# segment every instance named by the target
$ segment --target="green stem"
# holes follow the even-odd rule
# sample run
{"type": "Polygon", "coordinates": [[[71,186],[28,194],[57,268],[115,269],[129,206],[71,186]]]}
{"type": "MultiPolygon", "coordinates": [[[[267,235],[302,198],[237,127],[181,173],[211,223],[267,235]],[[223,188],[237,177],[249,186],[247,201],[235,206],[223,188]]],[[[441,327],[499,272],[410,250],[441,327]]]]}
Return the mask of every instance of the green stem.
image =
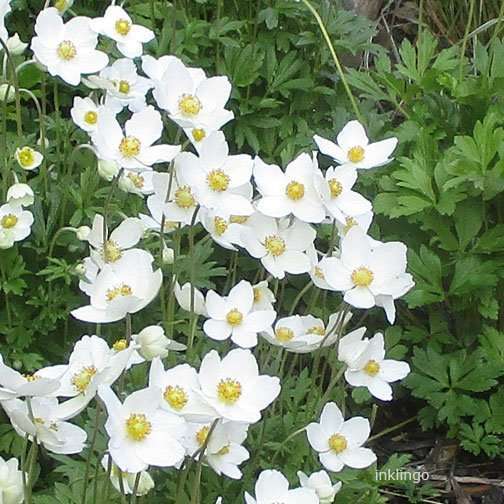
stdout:
{"type": "Polygon", "coordinates": [[[99,429],[101,410],[101,403],[97,399],[96,403],[95,416],[95,422],[88,454],[86,462],[85,470],[84,475],[84,484],[82,497],[81,502],[82,504],[86,503],[89,475],[91,466],[91,459],[93,455],[99,429]]]}
{"type": "Polygon", "coordinates": [[[463,77],[464,63],[465,54],[467,46],[468,38],[471,26],[473,15],[474,10],[475,0],[470,0],[470,4],[468,17],[465,29],[464,37],[463,39],[460,56],[459,71],[459,82],[462,82],[463,77]]]}
{"type": "Polygon", "coordinates": [[[20,94],[20,90],[18,78],[15,66],[9,50],[8,50],[7,46],[4,41],[0,38],[0,43],[5,53],[11,73],[11,77],[13,82],[15,93],[16,115],[17,134],[20,139],[23,135],[22,123],[21,108],[20,94]]]}
{"type": "Polygon", "coordinates": [[[137,499],[137,493],[141,475],[141,472],[138,472],[136,475],[133,488],[132,491],[132,493],[130,501],[131,504],[135,504],[137,499]]]}
{"type": "Polygon", "coordinates": [[[299,292],[295,299],[289,312],[289,316],[293,315],[299,303],[304,296],[311,288],[314,285],[312,281],[309,281],[299,292]]]}

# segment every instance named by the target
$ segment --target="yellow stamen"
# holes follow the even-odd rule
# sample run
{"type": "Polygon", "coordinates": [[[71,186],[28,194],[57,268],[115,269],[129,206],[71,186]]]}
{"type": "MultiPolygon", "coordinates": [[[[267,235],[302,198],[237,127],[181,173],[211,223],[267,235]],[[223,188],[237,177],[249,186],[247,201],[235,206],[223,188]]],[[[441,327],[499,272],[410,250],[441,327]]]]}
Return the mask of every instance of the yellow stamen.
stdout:
{"type": "Polygon", "coordinates": [[[283,343],[289,342],[293,339],[295,335],[293,330],[287,327],[279,327],[275,329],[275,336],[277,340],[283,343]]]}
{"type": "Polygon", "coordinates": [[[127,36],[131,29],[131,23],[129,20],[125,19],[120,19],[115,22],[115,29],[117,33],[123,36],[127,36]]]}
{"type": "Polygon", "coordinates": [[[210,429],[208,426],[204,426],[198,431],[197,432],[195,437],[197,442],[200,447],[204,445],[208,436],[210,429]]]}
{"type": "Polygon", "coordinates": [[[202,105],[199,99],[195,95],[183,94],[178,103],[179,109],[182,115],[189,116],[195,116],[201,111],[202,105]]]}
{"type": "Polygon", "coordinates": [[[126,339],[122,338],[114,342],[112,346],[113,350],[117,352],[122,351],[128,348],[128,343],[126,339]]]}
{"type": "Polygon", "coordinates": [[[347,157],[350,162],[355,163],[361,162],[364,159],[365,155],[365,151],[363,147],[359,146],[355,146],[351,148],[350,148],[347,153],[347,157]]]}
{"type": "Polygon", "coordinates": [[[228,175],[221,170],[212,170],[207,176],[207,183],[211,190],[218,192],[222,192],[227,190],[229,185],[230,179],[228,175]]]}
{"type": "Polygon", "coordinates": [[[325,334],[325,328],[322,326],[314,326],[310,328],[309,328],[307,332],[309,334],[315,334],[320,336],[324,336],[325,334]]]}
{"type": "Polygon", "coordinates": [[[346,234],[353,226],[358,225],[358,222],[352,217],[348,217],[347,216],[345,225],[343,228],[343,234],[346,234]]]}
{"type": "Polygon", "coordinates": [[[138,156],[140,152],[141,143],[139,139],[135,137],[131,136],[127,136],[120,141],[119,150],[125,158],[130,158],[138,156]]]}
{"type": "Polygon", "coordinates": [[[0,221],[1,226],[5,229],[10,229],[14,227],[15,227],[18,222],[18,217],[12,214],[7,214],[2,217],[0,221]]]}
{"type": "Polygon", "coordinates": [[[142,189],[144,186],[145,182],[144,177],[139,174],[129,172],[127,176],[128,178],[133,184],[137,189],[142,189]]]}
{"type": "Polygon", "coordinates": [[[337,180],[337,179],[333,178],[328,181],[328,183],[331,195],[332,198],[336,198],[342,194],[343,188],[342,184],[337,180]]]}
{"type": "Polygon", "coordinates": [[[292,181],[287,185],[286,190],[286,194],[288,198],[294,201],[297,201],[303,198],[304,196],[305,191],[304,186],[302,183],[296,181],[292,181]]]}
{"type": "Polygon", "coordinates": [[[226,320],[228,324],[232,326],[236,326],[240,325],[243,321],[243,316],[241,312],[235,308],[234,308],[228,312],[226,316],[226,320]]]}
{"type": "Polygon", "coordinates": [[[337,454],[341,453],[347,449],[348,443],[345,437],[340,434],[333,434],[329,439],[328,443],[331,450],[335,452],[337,454]]]}
{"type": "Polygon", "coordinates": [[[131,414],[126,421],[126,431],[127,435],[131,440],[136,441],[142,441],[151,433],[152,427],[151,423],[147,420],[146,415],[142,414],[131,414]]]}
{"type": "Polygon", "coordinates": [[[206,135],[206,133],[204,129],[200,128],[195,128],[192,130],[192,134],[193,138],[196,142],[200,142],[205,139],[206,135]]]}
{"type": "Polygon", "coordinates": [[[365,373],[373,377],[377,375],[379,373],[380,369],[380,364],[374,360],[369,360],[365,366],[364,369],[365,373]]]}
{"type": "Polygon", "coordinates": [[[228,228],[228,224],[226,220],[221,217],[217,216],[215,217],[214,218],[214,225],[215,231],[217,235],[221,236],[226,232],[228,228]]]}
{"type": "Polygon", "coordinates": [[[89,385],[92,379],[97,372],[96,366],[87,366],[82,368],[79,372],[74,374],[71,380],[71,382],[75,389],[80,393],[84,393],[89,385]]]}
{"type": "Polygon", "coordinates": [[[248,221],[249,217],[247,216],[231,215],[229,221],[231,223],[240,224],[244,224],[248,221]]]}
{"type": "Polygon", "coordinates": [[[118,85],[118,89],[121,94],[128,94],[130,91],[130,85],[128,81],[124,80],[120,80],[118,85]]]}
{"type": "Polygon", "coordinates": [[[280,237],[276,235],[270,235],[265,238],[264,247],[267,249],[268,253],[275,257],[282,255],[286,249],[286,245],[284,240],[280,237]]]}
{"type": "Polygon", "coordinates": [[[95,125],[96,124],[98,119],[98,115],[97,112],[93,111],[87,111],[84,116],[84,120],[87,124],[91,125],[95,125]]]}
{"type": "Polygon", "coordinates": [[[123,284],[121,286],[106,290],[106,297],[107,301],[111,301],[117,297],[120,296],[129,296],[133,294],[132,288],[129,285],[123,284]]]}
{"type": "Polygon", "coordinates": [[[372,271],[365,267],[360,267],[352,272],[351,279],[355,286],[362,287],[368,287],[372,282],[374,278],[374,275],[372,271]]]}
{"type": "Polygon", "coordinates": [[[230,378],[227,378],[220,381],[217,387],[217,393],[219,400],[227,405],[232,405],[236,403],[240,397],[242,393],[242,389],[241,384],[237,381],[230,378]]]}
{"type": "Polygon", "coordinates": [[[193,195],[189,186],[180,186],[175,192],[175,202],[177,206],[184,209],[189,208],[195,206],[195,200],[193,195]]]}
{"type": "Polygon", "coordinates": [[[69,61],[75,58],[77,54],[76,46],[69,40],[63,40],[57,47],[57,54],[59,58],[65,61],[69,61]]]}
{"type": "Polygon", "coordinates": [[[120,248],[116,242],[112,240],[107,240],[104,244],[102,254],[105,261],[109,263],[118,261],[122,256],[122,252],[120,248]]]}
{"type": "Polygon", "coordinates": [[[318,266],[315,266],[314,269],[314,276],[322,280],[325,280],[325,276],[322,269],[318,266]]]}
{"type": "Polygon", "coordinates": [[[168,385],[165,389],[163,396],[166,401],[171,407],[177,411],[182,410],[186,405],[188,401],[188,395],[182,387],[178,386],[174,386],[168,385]]]}
{"type": "Polygon", "coordinates": [[[17,155],[18,161],[22,167],[27,168],[31,167],[35,162],[35,153],[33,149],[29,147],[23,147],[22,149],[18,151],[17,155]]]}
{"type": "Polygon", "coordinates": [[[259,287],[254,287],[253,290],[254,299],[254,303],[258,303],[261,299],[262,298],[262,294],[259,287]]]}

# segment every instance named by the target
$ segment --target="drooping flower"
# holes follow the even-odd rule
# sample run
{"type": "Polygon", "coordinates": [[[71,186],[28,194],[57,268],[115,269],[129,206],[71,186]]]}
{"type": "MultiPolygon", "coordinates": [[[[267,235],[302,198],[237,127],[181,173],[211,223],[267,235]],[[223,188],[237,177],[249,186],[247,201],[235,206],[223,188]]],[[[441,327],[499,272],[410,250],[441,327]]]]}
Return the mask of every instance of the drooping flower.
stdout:
{"type": "Polygon", "coordinates": [[[150,195],[154,192],[153,179],[154,176],[157,172],[147,170],[140,173],[129,170],[124,170],[121,175],[118,181],[118,187],[123,191],[140,196],[150,195]]]}
{"type": "Polygon", "coordinates": [[[34,202],[34,192],[28,184],[17,182],[11,186],[10,186],[7,192],[7,203],[13,206],[17,206],[22,207],[31,206],[34,202]]]}
{"type": "Polygon", "coordinates": [[[227,215],[221,212],[219,212],[202,208],[199,212],[203,226],[208,232],[214,241],[224,248],[231,250],[237,250],[236,245],[241,245],[241,234],[243,230],[243,225],[233,220],[233,217],[227,215]]]}
{"type": "Polygon", "coordinates": [[[18,56],[22,54],[28,46],[29,44],[22,42],[17,32],[15,34],[7,39],[6,44],[7,48],[11,55],[18,56]]]}
{"type": "Polygon", "coordinates": [[[32,148],[28,146],[24,146],[16,149],[15,154],[16,159],[20,167],[24,170],[30,171],[35,169],[40,166],[43,160],[42,154],[32,148]]]}
{"type": "Polygon", "coordinates": [[[154,32],[146,27],[133,23],[129,15],[121,6],[115,5],[111,5],[106,9],[104,17],[94,18],[91,23],[91,27],[95,32],[110,38],[116,42],[117,48],[122,54],[128,58],[134,58],[142,55],[143,49],[143,44],[148,42],[154,39],[154,32]]]}
{"type": "Polygon", "coordinates": [[[197,314],[206,316],[207,312],[205,302],[205,298],[201,291],[194,287],[194,298],[193,305],[191,308],[191,297],[192,291],[190,283],[185,283],[181,287],[177,280],[174,286],[174,294],[177,301],[180,307],[186,311],[190,312],[192,307],[193,311],[197,314]]]}
{"type": "Polygon", "coordinates": [[[362,447],[370,435],[370,425],[368,420],[362,417],[354,417],[345,421],[339,408],[335,403],[331,402],[325,405],[322,411],[319,423],[314,422],[309,424],[306,429],[309,442],[313,449],[318,452],[320,461],[324,467],[330,471],[337,472],[341,471],[345,465],[349,467],[358,469],[368,467],[376,461],[376,457],[372,450],[362,447]]]}
{"type": "Polygon", "coordinates": [[[272,310],[260,310],[252,311],[254,296],[252,285],[248,281],[243,280],[231,289],[228,296],[222,297],[212,290],[208,291],[206,298],[206,308],[210,318],[205,322],[203,327],[204,331],[210,338],[220,341],[230,338],[235,343],[243,348],[251,348],[257,344],[257,334],[268,329],[276,318],[276,312],[272,310]]]}
{"type": "Polygon", "coordinates": [[[326,471],[323,470],[313,473],[309,476],[301,471],[296,472],[303,488],[309,488],[314,490],[318,497],[320,504],[330,504],[334,502],[336,495],[341,490],[342,483],[338,482],[333,485],[329,476],[326,471]]]}
{"type": "Polygon", "coordinates": [[[7,42],[9,35],[7,30],[5,26],[5,18],[8,13],[11,12],[11,0],[0,0],[0,38],[5,42],[7,42]]]}
{"type": "Polygon", "coordinates": [[[267,280],[263,280],[254,285],[253,286],[254,301],[252,308],[253,311],[258,310],[274,310],[274,303],[277,301],[273,292],[269,287],[267,280]]]}
{"type": "Polygon", "coordinates": [[[31,47],[37,60],[46,67],[49,73],[54,76],[59,76],[67,83],[75,86],[80,83],[81,75],[94,73],[99,71],[108,64],[108,56],[103,52],[96,50],[97,40],[97,35],[90,27],[90,19],[83,16],[77,16],[64,23],[56,8],[52,7],[41,11],[37,17],[35,28],[36,35],[31,42],[31,47]]]}
{"type": "MultiPolygon", "coordinates": [[[[109,455],[105,454],[102,459],[101,462],[102,467],[107,471],[108,471],[109,462],[111,465],[110,476],[110,480],[114,488],[119,492],[121,492],[121,477],[124,494],[128,495],[132,494],[135,487],[135,483],[138,473],[133,473],[121,471],[110,459],[109,455]]],[[[150,474],[146,471],[141,471],[140,477],[136,491],[136,496],[142,496],[147,494],[154,488],[155,484],[150,474]]]]}
{"type": "Polygon", "coordinates": [[[289,351],[300,353],[309,352],[308,348],[313,346],[320,338],[313,334],[307,334],[303,322],[302,317],[298,315],[294,315],[278,319],[273,329],[262,332],[261,335],[271,344],[282,347],[289,351]]]}
{"type": "Polygon", "coordinates": [[[6,461],[0,456],[0,501],[4,504],[20,504],[24,501],[23,480],[22,472],[19,468],[19,463],[16,458],[12,458],[6,461]]]}
{"type": "Polygon", "coordinates": [[[144,360],[152,360],[157,357],[165,358],[168,354],[169,350],[180,351],[185,350],[186,346],[166,338],[164,330],[161,326],[152,325],[144,328],[137,334],[132,335],[132,339],[135,345],[137,351],[144,360]]]}
{"type": "Polygon", "coordinates": [[[340,164],[344,164],[348,163],[359,169],[368,169],[384,165],[391,161],[390,156],[395,149],[398,141],[395,137],[390,138],[374,143],[370,143],[363,126],[358,121],[354,120],[346,124],[337,137],[337,143],[327,140],[317,135],[313,137],[322,153],[331,157],[340,164]]]}

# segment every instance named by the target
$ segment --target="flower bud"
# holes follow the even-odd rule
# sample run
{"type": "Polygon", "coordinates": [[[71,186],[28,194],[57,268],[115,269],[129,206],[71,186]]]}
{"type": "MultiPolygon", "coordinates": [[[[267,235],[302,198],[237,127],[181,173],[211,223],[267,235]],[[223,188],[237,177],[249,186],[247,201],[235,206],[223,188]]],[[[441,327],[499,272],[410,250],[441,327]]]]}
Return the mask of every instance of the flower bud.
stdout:
{"type": "Polygon", "coordinates": [[[13,86],[6,83],[2,83],[4,84],[0,84],[0,100],[9,103],[13,102],[15,99],[15,90],[13,86]]]}
{"type": "Polygon", "coordinates": [[[131,336],[138,346],[137,350],[140,355],[147,360],[151,360],[156,357],[165,358],[168,354],[168,347],[170,344],[170,340],[165,336],[163,328],[159,326],[148,326],[142,330],[139,334],[131,336]]]}
{"type": "Polygon", "coordinates": [[[86,268],[85,264],[81,262],[76,265],[74,269],[75,273],[80,276],[84,276],[86,272],[86,268]]]}
{"type": "Polygon", "coordinates": [[[28,184],[20,183],[15,183],[8,189],[7,194],[7,202],[14,205],[25,206],[31,206],[34,202],[34,192],[28,184]]]}
{"type": "Polygon", "coordinates": [[[108,181],[112,181],[114,177],[116,177],[119,172],[120,168],[115,161],[99,160],[98,163],[98,174],[103,178],[108,181]]]}
{"type": "Polygon", "coordinates": [[[0,457],[0,497],[2,502],[6,504],[13,504],[23,502],[23,479],[21,470],[19,470],[19,464],[17,459],[13,458],[7,461],[0,457]]]}
{"type": "Polygon", "coordinates": [[[20,55],[23,53],[28,46],[28,44],[21,41],[18,34],[16,32],[13,36],[7,39],[6,45],[11,55],[16,55],[14,56],[20,55]]]}
{"type": "Polygon", "coordinates": [[[87,241],[88,238],[91,232],[91,228],[88,226],[80,226],[80,227],[76,229],[76,235],[79,240],[83,241],[87,241]]]}
{"type": "Polygon", "coordinates": [[[164,244],[163,243],[162,259],[163,263],[169,265],[173,264],[174,260],[174,252],[173,248],[168,247],[164,244]]]}

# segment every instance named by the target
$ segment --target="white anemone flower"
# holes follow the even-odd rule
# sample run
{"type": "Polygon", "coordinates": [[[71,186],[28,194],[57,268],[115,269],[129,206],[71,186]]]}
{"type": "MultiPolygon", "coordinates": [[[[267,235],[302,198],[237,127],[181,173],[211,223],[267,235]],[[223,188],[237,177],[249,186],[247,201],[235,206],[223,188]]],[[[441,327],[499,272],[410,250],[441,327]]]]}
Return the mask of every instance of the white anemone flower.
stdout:
{"type": "Polygon", "coordinates": [[[303,488],[309,488],[314,490],[318,497],[320,504],[331,504],[334,502],[336,495],[340,490],[342,486],[342,482],[338,482],[333,485],[329,476],[326,471],[323,470],[313,473],[309,476],[300,470],[297,473],[300,483],[303,488]]]}
{"type": "Polygon", "coordinates": [[[86,431],[79,427],[62,419],[59,415],[58,399],[50,397],[33,397],[30,401],[30,409],[25,401],[18,399],[12,399],[1,404],[8,415],[15,430],[22,438],[28,435],[30,439],[36,439],[37,444],[41,444],[49,451],[59,454],[73,454],[80,453],[84,448],[87,437],[86,431]]]}
{"type": "Polygon", "coordinates": [[[8,40],[9,35],[7,30],[5,26],[5,18],[8,13],[11,12],[11,0],[0,0],[0,38],[6,43],[8,40]]]}
{"type": "Polygon", "coordinates": [[[353,226],[341,241],[341,257],[326,257],[320,264],[326,280],[332,289],[344,292],[344,301],[357,308],[371,308],[379,303],[386,303],[385,311],[391,324],[395,318],[394,299],[401,296],[414,285],[411,276],[405,272],[407,264],[406,256],[407,248],[402,242],[391,242],[372,248],[367,236],[359,227],[353,226]]]}
{"type": "Polygon", "coordinates": [[[219,476],[223,474],[233,479],[241,479],[242,475],[239,465],[249,459],[249,451],[241,445],[247,437],[248,425],[235,422],[225,422],[219,421],[210,434],[211,428],[211,424],[192,423],[188,425],[187,431],[183,441],[188,456],[193,457],[198,452],[197,459],[203,457],[204,463],[212,468],[219,476]],[[207,445],[203,456],[200,452],[207,441],[207,445]]]}
{"type": "Polygon", "coordinates": [[[128,107],[131,112],[138,112],[146,107],[146,94],[152,86],[152,82],[148,79],[138,75],[136,67],[132,60],[125,58],[117,60],[111,65],[103,69],[100,73],[97,82],[103,82],[104,87],[107,91],[105,99],[105,106],[115,112],[121,112],[124,107],[128,107]]]}
{"type": "Polygon", "coordinates": [[[71,312],[74,317],[82,321],[96,323],[106,323],[120,320],[130,313],[136,313],[149,304],[158,293],[162,282],[162,270],[153,271],[152,266],[154,259],[149,253],[139,249],[133,249],[119,262],[113,266],[106,264],[96,277],[93,283],[89,288],[90,304],[76,309],[71,312]]]}
{"type": "MultiPolygon", "coordinates": [[[[109,468],[109,464],[111,464],[110,471],[110,480],[114,488],[119,492],[121,492],[121,478],[124,494],[128,495],[132,494],[135,488],[135,483],[137,479],[137,473],[133,473],[121,471],[111,460],[108,454],[107,454],[102,457],[101,464],[102,466],[107,472],[109,468]]],[[[136,492],[136,496],[142,496],[147,494],[156,486],[150,474],[146,471],[141,471],[136,492]]]]}
{"type": "Polygon", "coordinates": [[[279,319],[273,328],[262,332],[261,335],[270,343],[276,346],[282,347],[291,352],[303,353],[308,352],[307,348],[312,347],[319,338],[315,335],[308,334],[303,324],[302,316],[294,315],[279,319]]]}
{"type": "Polygon", "coordinates": [[[156,172],[152,171],[144,171],[140,173],[129,170],[124,170],[121,175],[118,181],[118,187],[125,192],[138,195],[142,197],[146,195],[150,195],[154,192],[153,177],[156,172]]]}
{"type": "Polygon", "coordinates": [[[260,473],[255,485],[255,498],[251,496],[247,491],[244,496],[246,504],[273,504],[277,503],[300,504],[319,504],[319,498],[313,489],[309,488],[303,488],[289,489],[289,482],[285,476],[280,472],[276,470],[265,470],[260,473]]]}
{"type": "Polygon", "coordinates": [[[24,500],[23,474],[19,467],[19,463],[16,458],[12,458],[6,461],[0,456],[0,501],[4,504],[21,504],[24,500]]]}
{"type": "Polygon", "coordinates": [[[157,357],[166,358],[170,350],[177,351],[182,351],[188,348],[184,345],[176,342],[166,337],[164,330],[161,326],[155,325],[144,327],[138,334],[132,334],[132,339],[137,352],[145,360],[150,361],[157,357]]]}
{"type": "Polygon", "coordinates": [[[150,466],[169,467],[178,466],[184,458],[185,451],[180,441],[186,430],[185,422],[182,418],[160,409],[160,398],[159,391],[155,388],[149,388],[133,392],[121,403],[110,387],[102,386],[99,390],[99,394],[107,409],[108,417],[105,428],[109,436],[108,451],[114,462],[121,471],[136,473],[145,470],[150,466]]]}
{"type": "Polygon", "coordinates": [[[371,211],[372,207],[371,203],[360,194],[351,190],[357,179],[357,170],[351,165],[347,164],[336,168],[330,166],[323,176],[319,171],[315,176],[315,186],[328,212],[331,217],[337,219],[341,222],[345,222],[346,217],[350,217],[363,214],[371,211]]]}
{"type": "Polygon", "coordinates": [[[262,411],[274,401],[280,392],[280,380],[276,377],[272,377],[265,375],[260,375],[256,358],[249,350],[233,349],[222,360],[215,350],[208,352],[204,357],[201,364],[199,374],[199,380],[201,388],[201,395],[205,402],[215,409],[219,417],[225,420],[248,423],[254,423],[260,420],[262,411]]]}
{"type": "Polygon", "coordinates": [[[228,296],[221,296],[212,290],[208,291],[206,298],[206,308],[210,318],[203,325],[204,332],[212,339],[222,341],[230,338],[236,344],[243,348],[250,348],[257,345],[257,334],[270,328],[276,317],[276,312],[272,310],[252,310],[254,295],[253,287],[248,281],[242,280],[231,289],[228,296]]]}
{"type": "Polygon", "coordinates": [[[19,165],[23,170],[30,171],[38,168],[41,164],[43,160],[43,155],[34,149],[28,146],[24,146],[16,149],[15,154],[16,159],[19,165]]]}
{"type": "Polygon", "coordinates": [[[266,269],[276,278],[283,279],[286,273],[299,274],[308,272],[311,268],[311,263],[306,251],[312,246],[316,236],[316,231],[308,224],[296,219],[292,223],[288,218],[278,221],[273,218],[260,215],[256,215],[251,218],[242,234],[242,241],[244,249],[252,256],[258,258],[266,269]]]}
{"type": "Polygon", "coordinates": [[[253,286],[254,301],[252,308],[253,311],[258,310],[274,310],[274,303],[277,301],[273,292],[270,288],[267,280],[263,280],[254,285],[253,286]]]}
{"type": "Polygon", "coordinates": [[[240,217],[228,216],[222,213],[202,208],[199,212],[203,226],[208,232],[214,241],[223,247],[229,250],[237,250],[236,245],[241,245],[241,236],[244,226],[235,219],[240,219],[240,217]]]}
{"type": "Polygon", "coordinates": [[[370,435],[370,425],[368,420],[362,417],[354,417],[345,421],[341,411],[335,403],[331,402],[325,405],[322,411],[319,423],[314,422],[309,424],[306,429],[309,442],[313,449],[318,452],[321,464],[331,472],[340,472],[344,466],[359,469],[368,467],[376,461],[376,456],[370,449],[362,447],[370,435]]]}
{"type": "Polygon", "coordinates": [[[254,163],[254,179],[262,196],[257,205],[258,210],[266,215],[278,218],[293,215],[304,222],[313,223],[319,223],[325,218],[326,214],[322,201],[314,185],[315,176],[322,177],[317,165],[316,157],[312,158],[304,152],[287,165],[284,173],[278,165],[266,165],[260,158],[256,157],[254,163]]]}
{"type": "Polygon", "coordinates": [[[163,126],[160,114],[152,106],[148,106],[135,114],[125,123],[124,133],[113,112],[105,109],[97,129],[92,136],[92,140],[98,152],[98,157],[110,161],[115,161],[120,167],[131,170],[140,171],[151,169],[152,165],[163,162],[171,162],[180,151],[180,146],[164,144],[152,145],[161,138],[163,126]]]}
{"type": "Polygon", "coordinates": [[[345,373],[345,378],[348,383],[354,387],[365,386],[373,396],[381,400],[386,401],[392,400],[392,389],[389,383],[401,380],[409,374],[410,370],[408,363],[389,359],[385,359],[385,351],[383,334],[378,333],[368,341],[365,347],[360,353],[358,344],[353,347],[354,354],[345,373]]]}
{"type": "MultiPolygon", "coordinates": [[[[18,56],[24,53],[29,44],[23,42],[20,38],[18,33],[16,33],[7,39],[6,44],[7,48],[11,55],[18,56]]],[[[1,6],[0,9],[1,11],[1,6]]]]}
{"type": "MultiPolygon", "coordinates": [[[[365,233],[367,233],[371,225],[374,215],[372,211],[361,214],[353,216],[346,216],[342,219],[338,218],[337,217],[335,221],[339,236],[342,238],[354,227],[358,227],[365,233]]],[[[379,243],[368,235],[368,240],[369,238],[371,244],[375,244],[379,243]]]]}
{"type": "Polygon", "coordinates": [[[308,272],[312,281],[314,285],[320,289],[327,290],[333,290],[330,285],[326,281],[324,273],[321,267],[321,262],[323,261],[324,255],[316,250],[315,246],[311,246],[307,251],[307,254],[310,260],[311,266],[308,272]]]}
{"type": "Polygon", "coordinates": [[[37,60],[44,65],[52,76],[59,76],[69,84],[75,86],[80,83],[81,75],[94,73],[99,71],[108,64],[108,56],[103,52],[96,50],[97,42],[97,35],[90,27],[90,19],[82,16],[77,16],[64,23],[56,8],[51,7],[41,11],[37,17],[35,27],[36,36],[31,40],[31,47],[37,60]]]}
{"type": "Polygon", "coordinates": [[[83,98],[77,96],[74,97],[73,106],[70,112],[73,122],[80,128],[88,133],[94,132],[97,128],[104,107],[95,103],[91,98],[87,97],[83,98]]]}
{"type": "Polygon", "coordinates": [[[30,186],[24,183],[20,183],[16,181],[16,183],[9,187],[6,198],[9,205],[14,206],[22,207],[31,206],[34,202],[34,193],[30,186]]]}
{"type": "Polygon", "coordinates": [[[336,144],[315,134],[314,139],[321,152],[331,157],[340,164],[344,164],[348,163],[358,169],[368,169],[385,165],[391,161],[390,157],[397,145],[398,139],[394,137],[390,138],[374,143],[370,143],[363,126],[358,121],[354,120],[347,123],[338,135],[336,144]]]}
{"type": "Polygon", "coordinates": [[[154,83],[153,95],[159,108],[167,111],[170,118],[186,131],[192,142],[198,144],[233,118],[233,112],[224,109],[231,92],[231,85],[228,78],[224,76],[212,77],[208,78],[200,68],[188,68],[177,58],[170,56],[165,56],[157,60],[149,56],[143,56],[142,61],[142,69],[154,83]]]}
{"type": "Polygon", "coordinates": [[[91,27],[94,31],[115,41],[118,49],[122,54],[128,58],[135,58],[141,56],[143,51],[143,44],[153,40],[155,35],[153,31],[143,26],[133,23],[129,15],[121,6],[115,5],[111,5],[106,9],[104,17],[94,18],[91,23],[91,27]]]}
{"type": "Polygon", "coordinates": [[[230,214],[247,216],[252,214],[254,210],[250,201],[252,197],[252,187],[250,182],[253,162],[250,156],[245,154],[235,155],[229,155],[229,147],[222,132],[215,132],[207,138],[201,148],[199,156],[186,152],[181,153],[175,160],[175,166],[178,180],[180,184],[189,186],[197,202],[204,207],[230,214]]]}
{"type": "Polygon", "coordinates": [[[0,206],[0,249],[6,249],[12,247],[14,243],[22,240],[29,236],[34,219],[32,213],[24,209],[20,206],[9,203],[0,206]]]}
{"type": "MultiPolygon", "coordinates": [[[[186,311],[191,312],[191,295],[192,293],[191,284],[187,282],[181,286],[176,280],[174,287],[174,294],[177,301],[180,307],[186,311]]],[[[201,291],[196,288],[193,289],[194,292],[193,309],[196,314],[207,316],[207,311],[205,303],[205,298],[201,291]]]]}

